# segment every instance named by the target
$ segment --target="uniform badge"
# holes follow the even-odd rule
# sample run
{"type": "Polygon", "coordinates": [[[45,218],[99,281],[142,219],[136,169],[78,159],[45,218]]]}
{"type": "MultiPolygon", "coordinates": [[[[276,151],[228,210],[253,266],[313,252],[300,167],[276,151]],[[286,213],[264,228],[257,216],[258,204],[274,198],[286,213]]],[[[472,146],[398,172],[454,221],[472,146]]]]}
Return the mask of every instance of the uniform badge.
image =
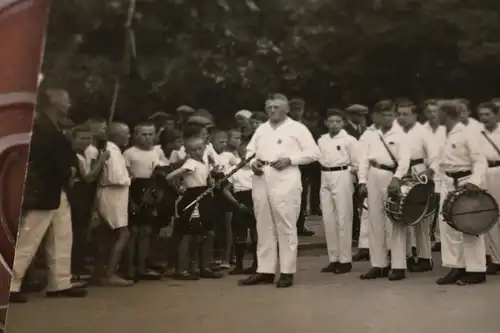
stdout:
{"type": "Polygon", "coordinates": [[[282,142],[281,138],[280,140],[279,138],[277,141],[277,144],[281,144],[282,142]]]}
{"type": "Polygon", "coordinates": [[[396,143],[392,142],[387,143],[390,145],[394,145],[396,143]]]}
{"type": "Polygon", "coordinates": [[[337,146],[337,150],[340,151],[341,149],[341,147],[339,146],[337,146]]]}
{"type": "Polygon", "coordinates": [[[457,147],[455,146],[457,145],[453,144],[450,146],[454,149],[457,147]]]}

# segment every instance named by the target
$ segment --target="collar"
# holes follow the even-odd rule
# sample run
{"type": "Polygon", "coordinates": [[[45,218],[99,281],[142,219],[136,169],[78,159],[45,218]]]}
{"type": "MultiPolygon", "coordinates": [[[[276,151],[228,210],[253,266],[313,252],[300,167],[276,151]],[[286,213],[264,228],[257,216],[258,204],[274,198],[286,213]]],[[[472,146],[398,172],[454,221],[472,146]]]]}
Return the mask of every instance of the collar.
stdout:
{"type": "Polygon", "coordinates": [[[401,126],[395,122],[394,122],[389,130],[384,134],[380,128],[375,130],[383,136],[394,134],[398,132],[402,132],[403,131],[401,126]]]}
{"type": "Polygon", "coordinates": [[[121,150],[114,142],[108,141],[107,144],[107,149],[109,150],[113,150],[121,152],[121,150]]]}
{"type": "Polygon", "coordinates": [[[461,132],[466,130],[467,127],[462,122],[458,122],[450,131],[448,134],[448,136],[452,135],[453,134],[461,132]]]}
{"type": "Polygon", "coordinates": [[[347,134],[347,132],[343,129],[341,129],[338,133],[338,134],[332,137],[329,132],[325,134],[327,138],[332,139],[342,138],[346,136],[347,134]]]}
{"type": "Polygon", "coordinates": [[[283,127],[289,123],[293,121],[290,117],[287,116],[282,122],[275,127],[273,127],[273,126],[269,120],[266,123],[268,128],[272,130],[277,130],[283,127]]]}

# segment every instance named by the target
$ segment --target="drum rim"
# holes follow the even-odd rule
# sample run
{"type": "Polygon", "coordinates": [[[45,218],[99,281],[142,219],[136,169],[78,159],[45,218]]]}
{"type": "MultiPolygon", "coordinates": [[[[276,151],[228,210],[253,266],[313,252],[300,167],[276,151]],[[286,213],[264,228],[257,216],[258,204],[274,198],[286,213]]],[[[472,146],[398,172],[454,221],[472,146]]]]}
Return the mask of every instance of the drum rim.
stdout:
{"type": "MultiPolygon", "coordinates": [[[[460,230],[456,227],[456,223],[447,219],[442,218],[447,224],[455,230],[469,236],[480,236],[488,232],[499,222],[500,216],[500,207],[494,197],[485,189],[481,189],[482,193],[487,195],[493,202],[497,212],[497,218],[491,223],[489,227],[482,231],[478,233],[473,233],[467,232],[460,230]]],[[[462,195],[463,195],[468,191],[465,189],[457,189],[457,190],[449,192],[447,196],[443,202],[443,209],[444,207],[444,203],[448,198],[451,194],[453,198],[457,198],[462,195]]],[[[444,215],[443,212],[440,214],[444,215]]],[[[451,211],[449,214],[451,215],[451,211]]]]}
{"type": "MultiPolygon", "coordinates": [[[[400,213],[401,215],[401,221],[396,221],[389,216],[389,212],[396,214],[397,212],[387,209],[387,203],[390,199],[390,196],[386,201],[385,207],[386,215],[388,216],[392,223],[399,224],[402,222],[405,226],[414,226],[421,222],[424,219],[430,215],[428,211],[431,206],[431,196],[428,196],[426,202],[425,208],[423,213],[415,221],[408,223],[403,219],[402,208],[400,213]]],[[[417,181],[409,177],[405,182],[403,185],[409,184],[413,183],[413,185],[408,193],[409,194],[416,186],[421,185],[425,186],[426,184],[417,181]]],[[[404,205],[406,197],[405,197],[400,200],[400,206],[404,205]]]]}

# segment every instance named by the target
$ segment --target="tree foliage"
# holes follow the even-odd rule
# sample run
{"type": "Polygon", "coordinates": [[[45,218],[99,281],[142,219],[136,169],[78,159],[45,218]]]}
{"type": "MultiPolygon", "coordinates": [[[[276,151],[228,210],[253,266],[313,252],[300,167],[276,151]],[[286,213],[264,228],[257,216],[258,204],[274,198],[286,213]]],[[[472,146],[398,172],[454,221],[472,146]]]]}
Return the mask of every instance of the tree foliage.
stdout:
{"type": "MultiPolygon", "coordinates": [[[[138,0],[133,22],[138,59],[134,64],[135,75],[122,77],[123,88],[119,98],[119,117],[127,121],[135,121],[160,109],[171,111],[181,103],[209,109],[219,118],[240,108],[259,109],[266,94],[275,91],[305,98],[310,106],[317,109],[357,102],[372,104],[378,98],[406,96],[416,101],[431,97],[464,96],[476,101],[499,95],[500,73],[500,4],[497,0],[434,0],[430,1],[392,0],[138,0]]],[[[114,77],[124,70],[123,58],[126,41],[124,26],[129,5],[128,0],[89,1],[85,0],[66,0],[53,3],[43,71],[49,82],[67,87],[75,98],[75,119],[108,112],[114,77]]]]}

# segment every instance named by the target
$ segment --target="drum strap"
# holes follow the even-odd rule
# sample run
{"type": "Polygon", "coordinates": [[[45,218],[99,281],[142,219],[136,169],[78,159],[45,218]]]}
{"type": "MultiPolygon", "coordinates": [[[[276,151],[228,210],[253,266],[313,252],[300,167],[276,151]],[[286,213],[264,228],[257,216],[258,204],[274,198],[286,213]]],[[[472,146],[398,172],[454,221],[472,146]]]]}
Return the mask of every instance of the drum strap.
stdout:
{"type": "Polygon", "coordinates": [[[481,131],[481,133],[486,139],[493,147],[496,151],[499,156],[500,156],[500,149],[498,147],[493,141],[486,133],[485,131],[481,131]]]}
{"type": "Polygon", "coordinates": [[[382,135],[380,134],[379,133],[379,137],[381,141],[388,153],[390,157],[394,164],[394,168],[397,169],[398,165],[398,163],[395,157],[392,152],[391,152],[382,135]]]}

